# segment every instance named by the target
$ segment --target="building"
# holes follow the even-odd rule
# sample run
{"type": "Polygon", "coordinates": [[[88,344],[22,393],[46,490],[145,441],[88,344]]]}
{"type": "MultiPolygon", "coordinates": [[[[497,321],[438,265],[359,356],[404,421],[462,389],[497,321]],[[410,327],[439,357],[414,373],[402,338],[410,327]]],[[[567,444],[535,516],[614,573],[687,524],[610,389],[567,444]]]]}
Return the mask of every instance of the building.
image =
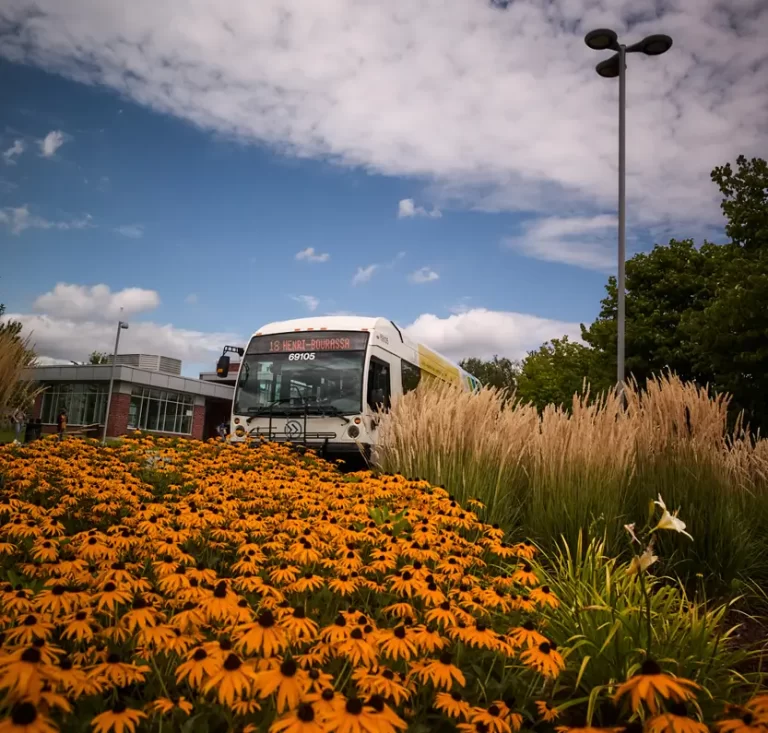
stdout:
{"type": "MultiPolygon", "coordinates": [[[[168,357],[142,354],[117,355],[114,371],[114,383],[107,425],[107,436],[118,437],[137,429],[160,435],[173,435],[204,439],[215,436],[218,424],[229,421],[234,388],[232,384],[180,376],[182,362],[168,357]]],[[[32,417],[41,419],[45,432],[55,432],[58,413],[62,408],[68,411],[68,430],[100,438],[103,429],[112,364],[99,365],[47,366],[36,367],[27,371],[25,378],[42,384],[46,389],[36,400],[32,417]]]]}
{"type": "Polygon", "coordinates": [[[234,387],[239,373],[240,363],[234,361],[230,363],[228,376],[224,378],[220,378],[215,371],[199,373],[199,379],[208,382],[212,382],[220,384],[226,384],[234,387]]]}

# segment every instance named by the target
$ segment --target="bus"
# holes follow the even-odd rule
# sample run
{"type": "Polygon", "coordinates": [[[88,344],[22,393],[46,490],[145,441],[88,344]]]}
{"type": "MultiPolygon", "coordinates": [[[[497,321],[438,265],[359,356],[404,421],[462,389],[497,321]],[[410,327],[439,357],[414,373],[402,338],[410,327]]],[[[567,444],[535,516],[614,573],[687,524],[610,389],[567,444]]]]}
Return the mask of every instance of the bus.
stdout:
{"type": "Polygon", "coordinates": [[[368,455],[376,442],[380,410],[388,411],[402,395],[416,388],[422,380],[432,379],[456,384],[467,390],[477,391],[481,386],[479,381],[455,363],[422,344],[411,341],[393,321],[379,317],[329,316],[297,319],[266,324],[253,334],[246,348],[226,346],[217,365],[217,375],[224,379],[229,373],[231,351],[241,357],[232,406],[229,440],[236,442],[261,439],[304,444],[325,456],[368,455]]]}

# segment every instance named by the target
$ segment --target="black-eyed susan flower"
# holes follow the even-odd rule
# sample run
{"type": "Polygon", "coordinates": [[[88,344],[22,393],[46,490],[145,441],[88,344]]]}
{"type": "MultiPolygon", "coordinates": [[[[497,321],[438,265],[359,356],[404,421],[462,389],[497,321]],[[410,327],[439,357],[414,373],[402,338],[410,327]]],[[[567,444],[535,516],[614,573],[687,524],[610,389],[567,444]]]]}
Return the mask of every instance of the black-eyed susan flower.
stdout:
{"type": "Polygon", "coordinates": [[[540,607],[558,608],[559,601],[548,585],[542,585],[541,587],[532,589],[529,594],[529,598],[540,607]]]}
{"type": "Polygon", "coordinates": [[[686,707],[684,703],[672,703],[669,707],[667,711],[655,716],[648,721],[647,728],[648,733],[708,733],[708,727],[704,724],[689,717],[686,707]]]}
{"type": "Polygon", "coordinates": [[[172,714],[177,710],[181,712],[185,715],[190,715],[193,709],[193,704],[183,696],[172,698],[161,697],[149,703],[146,707],[155,714],[166,715],[172,714]]]}
{"type": "Polygon", "coordinates": [[[466,684],[466,680],[460,669],[454,665],[451,653],[446,650],[442,652],[439,658],[435,660],[431,660],[418,669],[418,676],[425,682],[431,682],[433,686],[439,689],[451,690],[455,682],[463,688],[466,684]]]}
{"type": "Polygon", "coordinates": [[[546,722],[553,722],[559,717],[560,713],[557,707],[552,706],[549,702],[542,700],[538,700],[535,704],[539,717],[546,722]]]}
{"type": "Polygon", "coordinates": [[[205,680],[216,674],[221,664],[219,660],[210,656],[203,647],[198,647],[188,655],[187,660],[179,665],[176,669],[176,680],[179,684],[186,679],[192,687],[199,689],[205,680]]]}
{"type": "Polygon", "coordinates": [[[117,733],[134,733],[141,719],[147,717],[145,713],[139,710],[128,708],[124,702],[118,701],[111,709],[94,717],[91,722],[93,727],[93,733],[110,733],[111,730],[117,733]]]}
{"type": "Polygon", "coordinates": [[[95,637],[95,628],[98,628],[97,623],[88,610],[82,609],[75,613],[68,619],[62,633],[61,631],[62,638],[74,640],[80,642],[89,641],[95,637]]]}
{"type": "Polygon", "coordinates": [[[379,632],[376,637],[378,644],[378,649],[380,653],[393,660],[403,660],[408,661],[417,655],[417,646],[408,629],[403,625],[399,625],[392,630],[383,630],[379,632]]]}
{"type": "Polygon", "coordinates": [[[286,647],[288,642],[285,630],[278,626],[274,614],[269,610],[264,610],[257,618],[255,622],[239,625],[236,629],[235,635],[238,647],[248,654],[255,653],[260,653],[268,657],[280,652],[286,647]]]}
{"type": "Polygon", "coordinates": [[[658,698],[667,699],[677,702],[683,702],[695,698],[694,690],[699,689],[699,685],[689,680],[682,678],[677,678],[663,672],[657,663],[651,659],[646,659],[636,673],[620,686],[615,693],[614,700],[618,701],[629,692],[630,698],[630,707],[635,712],[641,711],[643,701],[653,715],[657,714],[659,709],[658,698]]]}
{"type": "Polygon", "coordinates": [[[288,658],[282,661],[278,667],[258,673],[253,682],[254,693],[263,699],[277,693],[276,708],[279,713],[297,706],[302,696],[310,691],[311,683],[308,672],[298,666],[293,659],[288,658]]]}
{"type": "Polygon", "coordinates": [[[458,690],[451,692],[438,692],[435,696],[434,707],[449,717],[460,720],[468,720],[471,713],[471,707],[458,690]]]}
{"type": "Polygon", "coordinates": [[[767,727],[764,719],[750,711],[744,711],[740,716],[719,721],[716,725],[716,729],[721,733],[765,733],[767,727]]]}
{"type": "Polygon", "coordinates": [[[33,703],[26,701],[15,703],[11,708],[9,717],[0,721],[0,733],[57,733],[57,729],[37,708],[33,703]]]}
{"type": "Polygon", "coordinates": [[[303,606],[298,606],[280,620],[280,626],[285,629],[292,638],[296,640],[312,640],[317,636],[318,630],[318,624],[307,616],[303,606]]]}
{"type": "Polygon", "coordinates": [[[554,643],[550,642],[543,642],[536,647],[532,647],[522,652],[521,657],[521,661],[528,666],[534,669],[547,678],[556,678],[565,667],[565,663],[562,656],[556,648],[554,643]]]}
{"type": "Polygon", "coordinates": [[[528,620],[521,626],[513,628],[507,635],[507,640],[509,644],[516,648],[524,646],[531,648],[540,644],[549,641],[537,630],[533,621],[528,620]]]}
{"type": "Polygon", "coordinates": [[[288,713],[274,721],[269,728],[270,733],[323,733],[324,729],[319,721],[315,708],[311,702],[303,702],[298,705],[288,713]]]}
{"type": "Polygon", "coordinates": [[[502,713],[502,708],[498,705],[494,703],[487,708],[477,707],[470,708],[469,723],[476,725],[478,722],[484,724],[488,733],[512,733],[512,728],[509,722],[502,713]]]}
{"type": "Polygon", "coordinates": [[[515,582],[525,586],[535,586],[539,583],[538,578],[530,564],[525,562],[512,573],[512,580],[515,582]]]}
{"type": "Polygon", "coordinates": [[[203,685],[202,690],[205,694],[215,689],[217,699],[221,704],[231,706],[236,699],[242,699],[250,696],[256,676],[255,672],[234,653],[230,653],[214,675],[203,685]]]}
{"type": "Polygon", "coordinates": [[[340,699],[323,717],[324,730],[330,733],[337,731],[341,733],[368,733],[381,730],[381,721],[377,720],[374,709],[365,705],[363,701],[357,698],[350,698],[346,700],[340,699]]]}

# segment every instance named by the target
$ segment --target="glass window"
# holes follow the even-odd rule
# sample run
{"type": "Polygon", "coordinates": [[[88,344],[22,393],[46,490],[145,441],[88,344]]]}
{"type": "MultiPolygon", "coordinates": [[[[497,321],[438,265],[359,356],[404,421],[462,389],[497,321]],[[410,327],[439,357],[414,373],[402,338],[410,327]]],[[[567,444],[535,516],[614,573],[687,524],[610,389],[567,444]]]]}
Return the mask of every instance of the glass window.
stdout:
{"type": "Polygon", "coordinates": [[[381,406],[387,411],[390,406],[391,390],[390,369],[390,365],[386,362],[375,357],[371,357],[368,375],[368,390],[367,401],[370,408],[375,411],[381,406]]]}
{"type": "Polygon", "coordinates": [[[132,391],[128,416],[128,428],[134,429],[182,434],[191,434],[191,429],[193,402],[193,396],[169,391],[135,387],[132,391]],[[186,416],[187,410],[191,415],[186,416]]]}
{"type": "Polygon", "coordinates": [[[63,409],[67,411],[69,425],[86,425],[103,424],[108,386],[107,384],[93,383],[48,383],[42,397],[40,418],[43,423],[55,425],[59,412],[63,409]]]}
{"type": "Polygon", "coordinates": [[[364,351],[318,351],[305,353],[253,354],[246,355],[240,368],[235,401],[235,412],[242,414],[285,414],[296,412],[314,415],[356,414],[361,413],[364,351]]]}
{"type": "Polygon", "coordinates": [[[404,394],[416,389],[421,379],[421,372],[420,368],[404,360],[401,361],[402,390],[404,394]]]}

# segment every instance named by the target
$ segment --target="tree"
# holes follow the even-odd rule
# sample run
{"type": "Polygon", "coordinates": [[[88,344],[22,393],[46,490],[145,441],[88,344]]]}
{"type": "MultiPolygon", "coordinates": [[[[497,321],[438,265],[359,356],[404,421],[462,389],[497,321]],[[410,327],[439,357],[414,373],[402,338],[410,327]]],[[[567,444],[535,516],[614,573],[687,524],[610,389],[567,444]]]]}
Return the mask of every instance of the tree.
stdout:
{"type": "Polygon", "coordinates": [[[511,393],[515,390],[517,383],[517,377],[519,373],[519,364],[505,357],[501,358],[496,354],[492,359],[487,361],[477,358],[468,358],[461,361],[460,366],[466,371],[478,379],[484,385],[506,390],[511,393]]]}
{"type": "Polygon", "coordinates": [[[560,339],[553,339],[541,346],[538,350],[529,352],[522,362],[518,382],[517,396],[521,401],[533,403],[537,408],[542,409],[549,404],[570,406],[574,394],[583,392],[586,381],[592,395],[610,388],[613,382],[606,377],[604,369],[596,358],[595,352],[591,347],[571,341],[565,336],[560,339]]]}
{"type": "Polygon", "coordinates": [[[87,363],[91,365],[100,365],[109,363],[109,355],[105,352],[93,351],[90,355],[87,363]]]}
{"type": "Polygon", "coordinates": [[[8,333],[13,336],[20,337],[20,333],[22,329],[22,322],[11,320],[2,321],[6,309],[4,304],[0,302],[0,334],[8,333]]]}
{"type": "MultiPolygon", "coordinates": [[[[627,262],[626,339],[627,352],[626,369],[642,385],[648,377],[670,368],[682,378],[710,384],[714,389],[731,393],[735,409],[744,409],[753,425],[768,426],[768,165],[763,159],[738,157],[735,171],[729,164],[713,169],[711,177],[722,193],[721,208],[727,220],[725,230],[731,241],[723,246],[706,242],[697,248],[692,240],[671,240],[668,245],[656,245],[651,252],[634,256],[627,262]]],[[[615,370],[617,290],[613,276],[608,282],[599,317],[588,328],[582,325],[582,338],[594,349],[595,359],[607,368],[615,370]]]]}

